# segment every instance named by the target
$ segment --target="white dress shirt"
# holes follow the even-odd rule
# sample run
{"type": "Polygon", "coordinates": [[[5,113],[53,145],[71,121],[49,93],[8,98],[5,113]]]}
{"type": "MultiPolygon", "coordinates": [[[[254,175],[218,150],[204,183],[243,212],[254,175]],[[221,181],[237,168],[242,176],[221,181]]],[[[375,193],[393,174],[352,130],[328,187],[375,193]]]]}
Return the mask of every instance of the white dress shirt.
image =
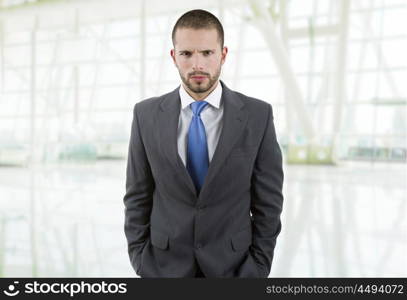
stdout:
{"type": "MultiPolygon", "coordinates": [[[[222,130],[223,124],[222,120],[223,116],[223,103],[221,102],[222,88],[221,83],[218,81],[216,88],[203,100],[209,103],[205,106],[200,115],[205,128],[208,148],[209,162],[211,161],[219,140],[220,134],[222,130]]],[[[179,91],[181,102],[181,109],[179,118],[177,142],[179,155],[186,167],[187,149],[187,141],[189,128],[193,113],[189,105],[197,100],[192,98],[181,84],[179,91]]]]}

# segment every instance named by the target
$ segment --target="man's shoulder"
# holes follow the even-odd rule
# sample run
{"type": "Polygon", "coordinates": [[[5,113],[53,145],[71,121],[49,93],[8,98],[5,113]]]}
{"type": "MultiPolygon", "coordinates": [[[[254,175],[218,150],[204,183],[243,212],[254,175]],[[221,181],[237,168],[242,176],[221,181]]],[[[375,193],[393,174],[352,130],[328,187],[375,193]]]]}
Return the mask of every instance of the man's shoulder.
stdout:
{"type": "Polygon", "coordinates": [[[175,90],[159,96],[152,97],[142,100],[135,104],[134,109],[136,109],[139,111],[141,111],[146,112],[155,110],[166,97],[175,92],[175,90]]]}
{"type": "Polygon", "coordinates": [[[249,96],[237,91],[233,91],[233,93],[240,98],[243,102],[245,106],[252,110],[257,111],[266,111],[266,113],[271,105],[271,104],[263,100],[253,97],[249,96]]]}
{"type": "Polygon", "coordinates": [[[169,93],[159,96],[156,96],[148,98],[147,98],[136,103],[137,107],[141,108],[139,109],[144,108],[151,107],[159,105],[159,104],[169,93]]]}

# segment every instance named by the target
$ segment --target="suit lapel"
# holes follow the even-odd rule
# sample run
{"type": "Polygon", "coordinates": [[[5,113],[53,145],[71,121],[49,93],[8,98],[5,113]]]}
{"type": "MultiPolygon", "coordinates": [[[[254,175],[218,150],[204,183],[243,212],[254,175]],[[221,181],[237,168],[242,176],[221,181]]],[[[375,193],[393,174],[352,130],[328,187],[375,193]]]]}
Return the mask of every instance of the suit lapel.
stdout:
{"type": "MultiPolygon", "coordinates": [[[[222,102],[224,106],[223,119],[223,126],[221,134],[207,173],[206,177],[199,196],[200,199],[208,195],[211,191],[211,184],[223,163],[236,142],[242,133],[247,121],[247,112],[244,108],[244,104],[238,95],[226,87],[226,85],[221,81],[222,87],[222,102]]],[[[160,104],[159,116],[158,117],[159,139],[160,150],[167,158],[170,163],[177,173],[180,173],[187,188],[196,197],[198,196],[195,189],[193,182],[178,153],[177,142],[177,136],[180,108],[179,87],[164,98],[160,104]]]]}
{"type": "Polygon", "coordinates": [[[222,87],[222,101],[224,106],[223,119],[223,126],[221,134],[213,156],[199,196],[200,199],[207,197],[211,191],[212,183],[216,176],[220,168],[224,163],[231,150],[241,135],[246,125],[248,116],[247,112],[244,108],[244,104],[238,95],[232,91],[221,81],[222,87]]]}
{"type": "Polygon", "coordinates": [[[180,104],[179,87],[167,95],[160,104],[159,116],[158,117],[159,139],[160,150],[167,158],[169,162],[177,173],[180,173],[186,186],[190,192],[192,192],[195,197],[197,196],[194,184],[178,153],[177,139],[178,133],[178,127],[181,103],[180,104]]]}

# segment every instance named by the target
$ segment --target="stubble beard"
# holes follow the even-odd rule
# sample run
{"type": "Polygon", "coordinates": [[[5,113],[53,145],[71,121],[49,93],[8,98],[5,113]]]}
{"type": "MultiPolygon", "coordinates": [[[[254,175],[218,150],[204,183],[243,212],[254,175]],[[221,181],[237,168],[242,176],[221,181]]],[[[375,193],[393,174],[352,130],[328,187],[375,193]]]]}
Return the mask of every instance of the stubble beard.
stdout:
{"type": "Polygon", "coordinates": [[[220,65],[216,72],[212,77],[211,75],[207,73],[195,72],[191,74],[187,74],[188,78],[186,77],[179,71],[180,76],[185,86],[191,91],[198,94],[199,93],[204,93],[208,91],[212,88],[219,78],[220,77],[221,69],[220,65]],[[207,76],[208,80],[207,85],[203,82],[199,83],[193,83],[188,79],[193,75],[203,75],[207,76]]]}

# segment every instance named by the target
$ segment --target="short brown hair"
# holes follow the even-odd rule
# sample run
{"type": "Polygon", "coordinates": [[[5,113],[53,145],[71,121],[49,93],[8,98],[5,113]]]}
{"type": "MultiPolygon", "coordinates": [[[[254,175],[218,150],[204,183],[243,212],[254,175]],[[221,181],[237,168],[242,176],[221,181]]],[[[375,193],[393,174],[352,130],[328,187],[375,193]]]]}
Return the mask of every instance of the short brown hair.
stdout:
{"type": "Polygon", "coordinates": [[[205,29],[212,29],[212,28],[216,30],[218,34],[218,38],[222,49],[224,45],[224,32],[223,27],[221,23],[217,17],[211,13],[205,10],[200,9],[196,9],[187,12],[182,15],[177,21],[174,26],[172,32],[172,40],[174,48],[175,46],[175,38],[176,30],[180,28],[205,29]]]}

